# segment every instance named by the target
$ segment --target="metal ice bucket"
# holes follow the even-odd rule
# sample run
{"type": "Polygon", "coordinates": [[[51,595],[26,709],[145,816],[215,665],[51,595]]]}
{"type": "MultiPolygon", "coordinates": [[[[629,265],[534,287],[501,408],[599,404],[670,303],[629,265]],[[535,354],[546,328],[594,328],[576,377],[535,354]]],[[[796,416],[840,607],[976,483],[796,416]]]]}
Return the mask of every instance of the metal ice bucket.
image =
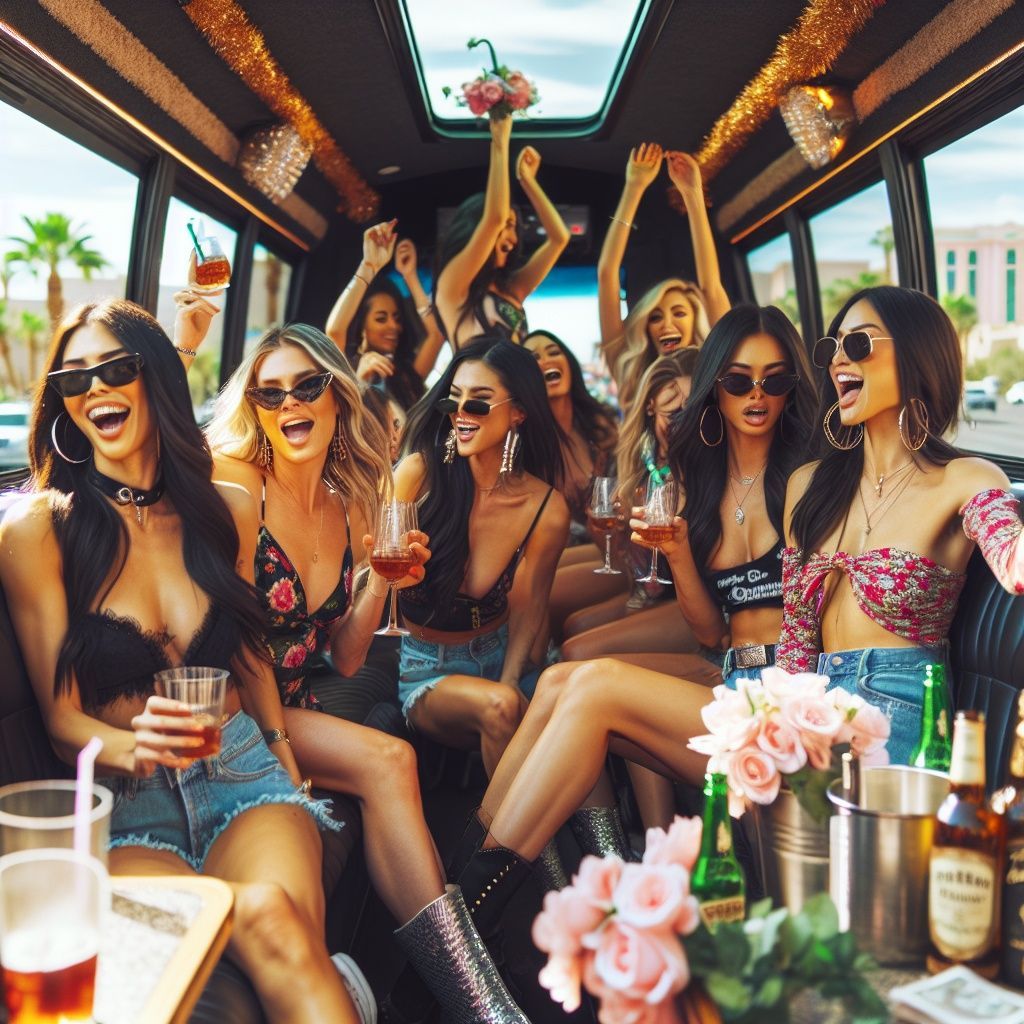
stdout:
{"type": "Polygon", "coordinates": [[[949,778],[943,773],[903,765],[861,768],[856,803],[845,798],[841,780],[836,780],[827,791],[834,812],[830,822],[830,892],[839,912],[840,928],[853,930],[861,949],[873,955],[881,964],[896,965],[923,961],[928,947],[928,866],[937,809],[949,791],[949,778]]]}

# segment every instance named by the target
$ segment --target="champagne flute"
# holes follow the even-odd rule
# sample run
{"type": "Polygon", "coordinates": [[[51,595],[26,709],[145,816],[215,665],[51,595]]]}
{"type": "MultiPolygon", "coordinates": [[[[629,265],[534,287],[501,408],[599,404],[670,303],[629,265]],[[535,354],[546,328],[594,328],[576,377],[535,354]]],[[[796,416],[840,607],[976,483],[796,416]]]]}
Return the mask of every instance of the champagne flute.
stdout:
{"type": "Polygon", "coordinates": [[[660,481],[653,473],[648,482],[644,510],[645,525],[638,531],[646,542],[652,544],[651,563],[648,575],[640,578],[637,582],[671,584],[673,580],[659,576],[658,565],[659,545],[672,538],[674,531],[674,520],[678,506],[679,494],[677,482],[671,477],[660,481]]]}
{"type": "Polygon", "coordinates": [[[417,530],[417,508],[415,503],[392,498],[383,503],[378,513],[370,562],[371,568],[387,581],[390,593],[389,621],[387,626],[375,631],[375,635],[390,636],[407,636],[410,632],[399,625],[397,617],[396,583],[408,574],[415,560],[409,544],[409,533],[417,530]]]}
{"type": "Polygon", "coordinates": [[[622,572],[611,566],[611,543],[612,533],[618,525],[616,502],[616,480],[611,477],[594,477],[591,501],[588,513],[593,528],[605,534],[605,556],[603,566],[592,571],[596,574],[618,575],[622,572]]]}

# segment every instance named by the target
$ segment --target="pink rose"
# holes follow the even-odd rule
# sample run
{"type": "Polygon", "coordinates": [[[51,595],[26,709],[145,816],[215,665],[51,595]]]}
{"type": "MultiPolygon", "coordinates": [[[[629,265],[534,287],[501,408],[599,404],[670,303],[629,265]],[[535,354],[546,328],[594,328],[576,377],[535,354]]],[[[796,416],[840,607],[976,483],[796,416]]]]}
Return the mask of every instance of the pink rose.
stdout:
{"type": "MultiPolygon", "coordinates": [[[[557,956],[551,955],[539,974],[538,979],[542,987],[548,990],[553,1001],[560,1004],[566,1012],[572,1012],[579,1008],[581,1001],[581,985],[583,973],[583,958],[576,956],[557,956]]],[[[594,954],[588,953],[584,956],[592,958],[594,954]]]]}
{"type": "Polygon", "coordinates": [[[802,768],[807,762],[807,755],[796,729],[784,721],[778,712],[773,712],[764,721],[756,741],[759,748],[771,756],[775,761],[779,771],[787,774],[795,772],[802,768]]]}
{"type": "Polygon", "coordinates": [[[287,668],[293,668],[301,666],[306,660],[308,652],[304,646],[300,644],[294,644],[287,649],[282,659],[282,667],[287,668]]]}
{"type": "Polygon", "coordinates": [[[267,593],[267,600],[272,609],[281,613],[290,611],[295,607],[296,599],[294,588],[291,580],[283,578],[276,581],[267,593]]]}
{"type": "Polygon", "coordinates": [[[695,929],[699,920],[696,899],[689,895],[689,871],[678,864],[644,864],[626,864],[615,892],[616,921],[643,931],[687,934],[695,929]]]}
{"type": "Polygon", "coordinates": [[[701,716],[711,735],[710,745],[715,749],[703,749],[696,744],[706,737],[694,737],[690,745],[699,752],[711,754],[726,750],[739,750],[751,742],[759,731],[760,723],[756,713],[751,710],[751,703],[745,692],[734,691],[722,686],[716,686],[713,692],[715,699],[701,709],[701,716]]]}
{"type": "Polygon", "coordinates": [[[677,937],[668,933],[647,932],[612,919],[603,927],[593,964],[594,974],[602,986],[629,999],[639,999],[653,1006],[683,989],[689,981],[689,969],[681,943],[677,937]]]}
{"type": "Polygon", "coordinates": [[[617,856],[609,856],[602,858],[594,856],[587,856],[582,859],[578,873],[574,876],[572,887],[589,901],[591,905],[607,913],[613,909],[613,895],[623,870],[624,864],[617,856]]]}
{"type": "Polygon", "coordinates": [[[505,99],[505,91],[501,82],[493,77],[489,77],[482,84],[480,90],[480,95],[488,110],[505,99]]]}
{"type": "Polygon", "coordinates": [[[463,89],[464,97],[471,112],[476,116],[481,116],[486,113],[490,105],[485,100],[482,94],[482,81],[478,79],[471,83],[463,83],[463,89]]]}
{"type": "Polygon", "coordinates": [[[728,772],[730,784],[753,802],[765,805],[772,803],[776,797],[782,781],[775,760],[768,754],[757,748],[750,747],[738,752],[730,758],[728,772]]]}
{"type": "Polygon", "coordinates": [[[505,83],[509,93],[506,98],[512,108],[517,110],[526,109],[532,102],[532,87],[529,81],[519,72],[512,72],[505,83]]]}
{"type": "Polygon", "coordinates": [[[532,931],[533,940],[538,949],[555,957],[573,957],[583,949],[583,938],[598,927],[606,916],[606,912],[591,901],[588,897],[573,886],[569,886],[560,891],[549,891],[545,896],[541,913],[534,920],[532,931]]]}
{"type": "Polygon", "coordinates": [[[845,724],[845,728],[849,731],[849,739],[852,753],[861,757],[878,752],[885,749],[891,730],[891,724],[887,716],[876,706],[865,702],[845,724]]]}
{"type": "Polygon", "coordinates": [[[761,678],[766,695],[773,705],[781,707],[790,699],[803,696],[813,696],[824,697],[829,681],[828,677],[810,673],[789,673],[778,667],[773,666],[762,669],[761,678]]]}
{"type": "Polygon", "coordinates": [[[843,724],[843,714],[828,697],[804,696],[787,701],[782,708],[783,717],[798,733],[813,768],[827,768],[831,760],[831,748],[843,724]]]}
{"type": "Polygon", "coordinates": [[[647,829],[643,864],[679,864],[688,871],[692,871],[700,850],[702,831],[702,819],[697,817],[686,818],[677,815],[667,832],[659,828],[647,829]]]}

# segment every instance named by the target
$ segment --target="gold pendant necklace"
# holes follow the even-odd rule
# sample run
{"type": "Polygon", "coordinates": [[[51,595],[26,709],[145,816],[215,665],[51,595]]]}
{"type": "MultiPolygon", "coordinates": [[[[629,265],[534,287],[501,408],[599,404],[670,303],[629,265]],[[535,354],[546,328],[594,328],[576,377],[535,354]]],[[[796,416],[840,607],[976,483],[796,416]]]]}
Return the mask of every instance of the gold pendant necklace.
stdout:
{"type": "Polygon", "coordinates": [[[734,513],[734,519],[737,524],[741,526],[745,523],[745,514],[743,509],[743,505],[747,499],[754,485],[766,467],[767,461],[752,478],[740,478],[741,480],[750,479],[749,485],[741,501],[737,496],[735,488],[732,483],[733,477],[730,473],[730,487],[733,497],[736,502],[736,507],[734,513]]]}
{"type": "MultiPolygon", "coordinates": [[[[876,483],[872,485],[875,491],[876,496],[880,498],[884,483],[887,477],[890,481],[904,470],[910,466],[915,465],[913,457],[903,464],[887,473],[878,475],[876,483]]],[[[873,465],[870,465],[869,472],[871,477],[875,477],[875,470],[873,465]]]]}
{"type": "Polygon", "coordinates": [[[865,537],[869,536],[874,528],[894,505],[899,497],[906,489],[914,475],[912,471],[884,501],[878,503],[873,511],[877,516],[872,523],[864,497],[862,487],[858,483],[858,492],[864,513],[865,521],[865,537]]]}

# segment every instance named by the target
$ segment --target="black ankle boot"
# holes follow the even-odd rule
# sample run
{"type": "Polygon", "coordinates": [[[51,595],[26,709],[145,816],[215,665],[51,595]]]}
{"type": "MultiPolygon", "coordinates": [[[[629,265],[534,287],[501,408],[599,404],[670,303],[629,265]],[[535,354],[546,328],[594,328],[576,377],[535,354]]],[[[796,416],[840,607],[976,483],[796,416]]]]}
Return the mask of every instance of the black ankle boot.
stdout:
{"type": "Polygon", "coordinates": [[[462,834],[446,864],[446,876],[449,881],[456,882],[467,864],[480,848],[487,834],[487,830],[481,821],[479,814],[481,808],[476,808],[471,813],[467,821],[462,834]]]}

